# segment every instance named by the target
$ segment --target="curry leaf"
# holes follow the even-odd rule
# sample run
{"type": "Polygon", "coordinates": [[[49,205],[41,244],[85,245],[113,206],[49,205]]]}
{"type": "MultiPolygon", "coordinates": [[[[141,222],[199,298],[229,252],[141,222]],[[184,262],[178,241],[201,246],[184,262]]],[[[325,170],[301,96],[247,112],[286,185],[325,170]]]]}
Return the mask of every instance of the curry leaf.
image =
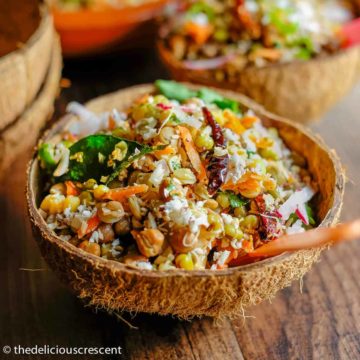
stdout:
{"type": "MultiPolygon", "coordinates": [[[[114,170],[114,166],[109,166],[108,162],[117,144],[123,142],[127,145],[123,159],[120,162],[126,161],[134,154],[137,148],[141,152],[144,146],[133,141],[109,135],[101,134],[91,135],[81,139],[70,147],[70,155],[69,168],[66,174],[62,176],[62,180],[70,179],[76,181],[84,181],[92,178],[98,181],[103,176],[109,176],[114,170]]],[[[119,161],[114,160],[115,166],[118,166],[119,161]]]]}

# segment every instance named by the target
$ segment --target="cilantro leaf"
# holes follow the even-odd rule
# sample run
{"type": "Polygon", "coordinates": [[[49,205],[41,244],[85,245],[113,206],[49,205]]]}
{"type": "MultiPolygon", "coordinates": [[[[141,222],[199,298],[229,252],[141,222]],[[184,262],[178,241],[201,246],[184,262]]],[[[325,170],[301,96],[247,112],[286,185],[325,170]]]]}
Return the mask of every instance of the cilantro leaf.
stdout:
{"type": "Polygon", "coordinates": [[[316,225],[316,222],[314,218],[314,214],[313,210],[310,206],[306,204],[305,206],[309,221],[309,224],[312,225],[316,225]]]}
{"type": "Polygon", "coordinates": [[[247,155],[250,159],[251,156],[256,154],[256,152],[250,150],[246,150],[247,154],[247,155]]]}
{"type": "MultiPolygon", "coordinates": [[[[314,213],[311,207],[307,204],[305,204],[305,206],[309,222],[309,225],[302,225],[307,229],[311,229],[311,225],[312,226],[316,225],[316,222],[314,218],[314,213]]],[[[297,220],[301,220],[297,214],[296,213],[292,213],[289,218],[288,221],[290,225],[293,225],[297,220]]]]}
{"type": "Polygon", "coordinates": [[[287,222],[289,225],[290,226],[294,224],[298,219],[299,221],[299,218],[297,214],[296,213],[292,213],[289,217],[287,221],[287,222]]]}
{"type": "Polygon", "coordinates": [[[230,192],[226,192],[226,194],[228,197],[230,205],[233,208],[240,207],[247,204],[248,201],[243,199],[239,196],[235,194],[230,192]]]}

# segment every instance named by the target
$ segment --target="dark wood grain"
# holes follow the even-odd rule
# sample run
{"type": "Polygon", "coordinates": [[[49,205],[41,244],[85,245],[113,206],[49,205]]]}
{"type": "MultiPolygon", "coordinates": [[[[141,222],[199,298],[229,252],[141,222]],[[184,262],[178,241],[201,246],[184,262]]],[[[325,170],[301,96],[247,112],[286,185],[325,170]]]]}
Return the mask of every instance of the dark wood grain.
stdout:
{"type": "MultiPolygon", "coordinates": [[[[323,254],[321,260],[303,280],[302,288],[298,282],[279,293],[272,303],[266,302],[246,311],[247,318],[215,324],[211,319],[195,320],[191,322],[180,321],[172,318],[138,314],[133,317],[127,313],[123,317],[139,329],[130,329],[125,323],[113,316],[84,307],[58,280],[46,267],[33,240],[27,219],[24,196],[25,166],[29,151],[23,153],[4,176],[0,184],[0,224],[1,228],[0,275],[0,359],[13,358],[2,354],[2,346],[7,345],[33,346],[38,345],[81,346],[120,346],[124,349],[122,358],[137,359],[360,359],[360,261],[360,242],[344,244],[323,254]],[[28,271],[23,269],[36,269],[39,271],[28,271]]],[[[151,81],[166,75],[152,50],[109,55],[100,60],[77,61],[67,62],[64,75],[72,80],[73,86],[63,91],[57,107],[57,114],[63,113],[66,103],[71,100],[85,101],[91,98],[129,85],[151,81]]],[[[313,126],[340,155],[348,171],[349,178],[342,218],[348,220],[360,216],[360,85],[346,99],[332,110],[319,125],[313,126]]],[[[47,357],[33,355],[25,358],[38,359],[47,357]]],[[[97,358],[84,356],[79,358],[97,358]]]]}

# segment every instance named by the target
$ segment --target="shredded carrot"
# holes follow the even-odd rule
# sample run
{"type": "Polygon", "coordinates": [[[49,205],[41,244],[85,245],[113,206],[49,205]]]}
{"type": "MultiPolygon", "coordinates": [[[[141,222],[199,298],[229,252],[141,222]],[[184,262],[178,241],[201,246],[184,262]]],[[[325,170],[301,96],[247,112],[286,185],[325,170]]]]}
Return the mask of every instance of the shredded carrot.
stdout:
{"type": "Polygon", "coordinates": [[[194,41],[197,45],[201,45],[205,43],[211,35],[213,32],[213,26],[209,24],[205,24],[203,25],[190,21],[188,22],[187,22],[185,26],[185,30],[188,34],[194,41]]]}
{"type": "Polygon", "coordinates": [[[64,135],[64,140],[67,140],[72,142],[76,142],[78,140],[77,136],[69,132],[66,132],[64,135]]]}
{"type": "Polygon", "coordinates": [[[258,121],[258,118],[257,118],[253,116],[246,116],[241,119],[241,121],[242,125],[247,129],[248,129],[252,127],[254,123],[258,121]]]}
{"type": "Polygon", "coordinates": [[[259,149],[265,149],[271,147],[274,143],[274,141],[270,138],[267,137],[257,138],[254,134],[250,134],[249,137],[250,140],[254,142],[259,149]]]}
{"type": "Polygon", "coordinates": [[[230,190],[240,194],[246,197],[252,197],[254,193],[255,194],[259,193],[261,190],[261,181],[263,177],[259,175],[254,173],[249,172],[244,174],[238,182],[234,183],[230,181],[222,185],[221,188],[223,190],[230,190]]]}
{"type": "Polygon", "coordinates": [[[140,104],[146,103],[148,101],[149,97],[149,95],[147,94],[145,94],[143,95],[136,100],[135,103],[140,104]]]}
{"type": "Polygon", "coordinates": [[[140,185],[129,186],[124,188],[119,188],[111,189],[106,193],[104,198],[109,200],[113,200],[121,202],[128,200],[126,199],[132,195],[133,195],[145,192],[148,190],[148,186],[144,184],[140,184],[140,185]]]}
{"type": "Polygon", "coordinates": [[[75,184],[71,181],[65,181],[66,191],[66,195],[72,195],[76,196],[80,193],[75,184]]]}
{"type": "Polygon", "coordinates": [[[167,147],[161,150],[154,151],[154,153],[153,153],[156,158],[159,159],[163,156],[168,155],[172,155],[176,153],[175,149],[173,147],[169,146],[167,146],[167,147]]]}
{"type": "Polygon", "coordinates": [[[97,213],[87,221],[87,225],[86,229],[83,229],[81,226],[80,229],[78,231],[78,237],[81,238],[90,233],[94,231],[99,225],[101,221],[100,220],[97,214],[97,213]]]}
{"type": "Polygon", "coordinates": [[[226,122],[224,125],[224,127],[228,128],[237,134],[240,135],[246,130],[245,128],[242,124],[239,118],[233,113],[231,111],[225,110],[224,112],[224,116],[227,121],[226,122]]]}
{"type": "Polygon", "coordinates": [[[203,183],[207,181],[206,169],[202,162],[198,152],[197,151],[190,132],[187,128],[182,126],[178,126],[179,132],[180,130],[180,135],[186,151],[188,157],[192,165],[197,173],[198,180],[203,183]]]}
{"type": "Polygon", "coordinates": [[[110,115],[108,121],[108,129],[110,130],[114,130],[116,126],[116,123],[112,115],[110,115]]]}

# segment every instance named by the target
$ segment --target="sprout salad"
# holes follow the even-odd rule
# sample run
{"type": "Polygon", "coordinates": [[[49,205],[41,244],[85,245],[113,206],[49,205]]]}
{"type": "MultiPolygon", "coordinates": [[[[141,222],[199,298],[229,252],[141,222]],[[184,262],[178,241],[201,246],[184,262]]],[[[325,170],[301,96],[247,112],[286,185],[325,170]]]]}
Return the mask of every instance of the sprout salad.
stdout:
{"type": "Polygon", "coordinates": [[[46,184],[39,209],[49,229],[60,238],[85,252],[142,269],[155,270],[170,270],[174,269],[197,270],[205,269],[218,270],[236,266],[249,262],[248,254],[263,244],[272,241],[285,234],[303,232],[317,224],[310,202],[316,192],[316,187],[306,167],[306,159],[288,149],[275,128],[264,126],[260,117],[237,102],[206,88],[194,90],[173,81],[158,80],[155,84],[157,92],[142,95],[126,110],[96,114],[76,103],[70,103],[67,110],[74,116],[61,133],[39,145],[38,158],[46,184]]]}

